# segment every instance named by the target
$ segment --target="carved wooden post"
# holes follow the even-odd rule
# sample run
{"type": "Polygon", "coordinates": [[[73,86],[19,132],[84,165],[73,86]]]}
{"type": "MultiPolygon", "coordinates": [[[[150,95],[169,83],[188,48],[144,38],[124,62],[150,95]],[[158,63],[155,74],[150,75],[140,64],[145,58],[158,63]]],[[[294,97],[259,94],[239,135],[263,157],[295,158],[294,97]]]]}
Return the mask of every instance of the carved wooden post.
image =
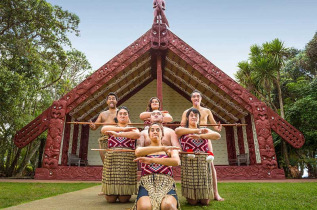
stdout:
{"type": "Polygon", "coordinates": [[[267,107],[264,102],[258,102],[253,104],[253,111],[255,124],[259,146],[261,158],[262,165],[269,170],[268,174],[269,176],[272,170],[277,168],[277,164],[275,152],[272,135],[271,134],[271,128],[268,116],[267,107]]]}
{"type": "Polygon", "coordinates": [[[77,150],[78,140],[79,126],[80,125],[76,124],[75,123],[73,133],[72,148],[72,152],[70,153],[75,154],[76,154],[77,150]]]}
{"type": "MultiPolygon", "coordinates": [[[[238,140],[239,154],[245,154],[244,142],[244,138],[242,128],[241,126],[238,126],[237,129],[238,140]]],[[[241,124],[241,120],[239,120],[238,123],[241,124]]]]}
{"type": "Polygon", "coordinates": [[[44,153],[43,164],[43,168],[53,169],[58,167],[58,164],[62,137],[63,133],[65,117],[66,109],[66,101],[64,100],[60,100],[58,101],[54,101],[50,112],[50,120],[49,124],[47,138],[44,153]]]}
{"type": "Polygon", "coordinates": [[[156,58],[157,56],[157,97],[159,98],[161,106],[161,111],[163,108],[163,94],[162,85],[163,87],[162,80],[162,75],[163,77],[162,68],[162,59],[161,54],[162,53],[158,52],[156,58]]]}
{"type": "Polygon", "coordinates": [[[82,125],[81,133],[80,146],[79,153],[79,157],[83,160],[87,160],[88,149],[89,133],[90,130],[89,125],[82,125]]]}
{"type": "Polygon", "coordinates": [[[247,124],[246,128],[248,144],[249,149],[250,165],[252,165],[256,164],[256,163],[255,146],[254,141],[252,129],[251,115],[249,113],[249,115],[245,117],[246,123],[247,124]]]}
{"type": "Polygon", "coordinates": [[[66,166],[68,161],[68,156],[69,144],[70,138],[71,124],[68,124],[66,123],[71,121],[71,117],[68,113],[66,116],[66,121],[64,134],[63,143],[62,158],[61,165],[62,165],[66,166]]]}
{"type": "Polygon", "coordinates": [[[233,163],[229,161],[232,160],[236,159],[235,143],[234,138],[234,134],[233,127],[225,127],[226,135],[227,150],[228,154],[229,165],[233,165],[233,163]]]}

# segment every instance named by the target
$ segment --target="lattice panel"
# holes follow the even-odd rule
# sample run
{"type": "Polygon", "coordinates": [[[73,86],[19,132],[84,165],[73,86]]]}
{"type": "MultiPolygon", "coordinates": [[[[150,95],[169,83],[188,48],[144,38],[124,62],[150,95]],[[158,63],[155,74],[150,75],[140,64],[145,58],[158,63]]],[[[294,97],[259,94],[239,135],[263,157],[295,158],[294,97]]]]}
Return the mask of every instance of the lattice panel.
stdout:
{"type": "Polygon", "coordinates": [[[303,134],[300,132],[286,121],[286,120],[283,119],[277,114],[272,110],[268,108],[269,122],[270,120],[271,128],[278,134],[286,141],[293,146],[293,147],[298,148],[302,147],[304,145],[305,141],[303,134]]]}
{"type": "Polygon", "coordinates": [[[214,157],[215,155],[214,164],[217,165],[229,165],[228,159],[228,155],[226,139],[226,132],[224,127],[220,133],[221,135],[221,139],[213,141],[210,142],[212,142],[214,157]]]}
{"type": "Polygon", "coordinates": [[[89,136],[88,149],[88,153],[87,157],[88,161],[88,165],[102,165],[102,162],[98,151],[91,151],[91,149],[98,149],[99,147],[98,138],[99,140],[100,136],[101,127],[99,127],[99,128],[93,131],[94,130],[90,130],[89,136]]]}

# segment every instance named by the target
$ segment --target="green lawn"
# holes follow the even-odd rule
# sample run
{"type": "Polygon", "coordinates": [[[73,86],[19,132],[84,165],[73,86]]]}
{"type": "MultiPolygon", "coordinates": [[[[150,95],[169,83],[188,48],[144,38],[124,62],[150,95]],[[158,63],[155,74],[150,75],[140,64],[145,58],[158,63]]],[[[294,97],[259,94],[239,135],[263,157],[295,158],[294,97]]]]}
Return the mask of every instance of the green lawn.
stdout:
{"type": "Polygon", "coordinates": [[[94,183],[12,183],[0,182],[0,208],[3,208],[16,205],[27,202],[40,199],[49,197],[64,193],[70,192],[86,188],[98,185],[94,183]]]}
{"type": "MultiPolygon", "coordinates": [[[[317,182],[308,183],[303,183],[219,183],[218,187],[221,196],[225,198],[225,202],[220,202],[212,201],[208,207],[198,206],[191,206],[187,204],[185,198],[179,195],[181,194],[180,184],[177,184],[178,192],[180,199],[181,206],[183,210],[190,209],[271,209],[281,209],[285,210],[290,209],[317,209],[317,182]]],[[[0,183],[0,208],[8,207],[35,200],[82,189],[98,185],[98,183],[0,183]]]]}
{"type": "MultiPolygon", "coordinates": [[[[186,198],[180,197],[181,206],[183,210],[190,209],[261,209],[281,209],[285,210],[290,209],[317,209],[317,182],[313,182],[309,183],[218,183],[219,193],[226,200],[223,202],[212,201],[208,207],[198,206],[191,206],[186,203],[186,198]]],[[[181,188],[180,184],[177,184],[178,194],[181,194],[181,188]]]]}

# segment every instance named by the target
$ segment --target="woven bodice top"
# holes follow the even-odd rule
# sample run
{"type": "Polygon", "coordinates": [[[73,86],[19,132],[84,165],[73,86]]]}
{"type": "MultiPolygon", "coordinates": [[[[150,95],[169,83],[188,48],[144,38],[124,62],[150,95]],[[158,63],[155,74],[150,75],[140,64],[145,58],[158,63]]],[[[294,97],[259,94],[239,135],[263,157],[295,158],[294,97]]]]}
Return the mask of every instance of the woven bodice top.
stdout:
{"type": "Polygon", "coordinates": [[[194,139],[187,136],[191,135],[193,134],[187,134],[182,136],[181,136],[179,140],[180,140],[181,146],[183,151],[186,151],[190,149],[194,151],[192,152],[207,152],[209,151],[208,146],[208,139],[194,139]]]}
{"type": "MultiPolygon", "coordinates": [[[[171,176],[173,176],[173,174],[172,167],[154,163],[150,164],[141,163],[141,167],[142,171],[141,172],[141,176],[143,176],[156,173],[157,174],[163,174],[171,176]]],[[[152,158],[169,158],[169,156],[165,155],[149,155],[145,157],[152,158]]]]}
{"type": "Polygon", "coordinates": [[[136,141],[137,140],[124,137],[117,137],[110,135],[108,139],[108,148],[118,147],[121,148],[126,148],[135,150],[136,148],[136,141]]]}

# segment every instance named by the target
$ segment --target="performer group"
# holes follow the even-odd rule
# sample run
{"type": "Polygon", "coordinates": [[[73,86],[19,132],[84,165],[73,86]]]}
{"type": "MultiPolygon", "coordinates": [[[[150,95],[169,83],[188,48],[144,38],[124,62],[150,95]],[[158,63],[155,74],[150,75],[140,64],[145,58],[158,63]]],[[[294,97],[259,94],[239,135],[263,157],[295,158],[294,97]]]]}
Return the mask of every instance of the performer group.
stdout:
{"type": "Polygon", "coordinates": [[[160,100],[154,96],[150,99],[145,112],[140,113],[140,119],[144,121],[144,130],[140,132],[138,128],[130,126],[130,113],[127,107],[122,106],[118,108],[116,107],[118,98],[116,94],[112,92],[108,94],[107,99],[108,109],[100,114],[95,122],[90,124],[90,128],[95,131],[100,125],[100,123],[109,124],[102,127],[99,140],[100,156],[103,163],[102,186],[102,190],[100,194],[105,196],[107,202],[111,203],[119,201],[123,203],[128,202],[132,195],[136,194],[137,196],[133,209],[151,209],[155,210],[162,209],[180,209],[179,201],[173,176],[173,166],[177,166],[181,165],[181,176],[182,196],[184,196],[189,204],[194,205],[200,204],[204,205],[208,205],[211,199],[221,201],[225,200],[218,194],[216,171],[213,162],[213,150],[211,141],[220,139],[221,125],[213,126],[214,131],[206,127],[199,126],[207,123],[216,124],[213,115],[210,110],[201,106],[201,93],[196,90],[191,94],[192,107],[184,111],[182,117],[181,126],[174,130],[162,125],[173,121],[172,116],[166,111],[160,111],[161,107],[160,100]],[[137,183],[137,175],[138,163],[141,170],[141,180],[137,183]]]}

